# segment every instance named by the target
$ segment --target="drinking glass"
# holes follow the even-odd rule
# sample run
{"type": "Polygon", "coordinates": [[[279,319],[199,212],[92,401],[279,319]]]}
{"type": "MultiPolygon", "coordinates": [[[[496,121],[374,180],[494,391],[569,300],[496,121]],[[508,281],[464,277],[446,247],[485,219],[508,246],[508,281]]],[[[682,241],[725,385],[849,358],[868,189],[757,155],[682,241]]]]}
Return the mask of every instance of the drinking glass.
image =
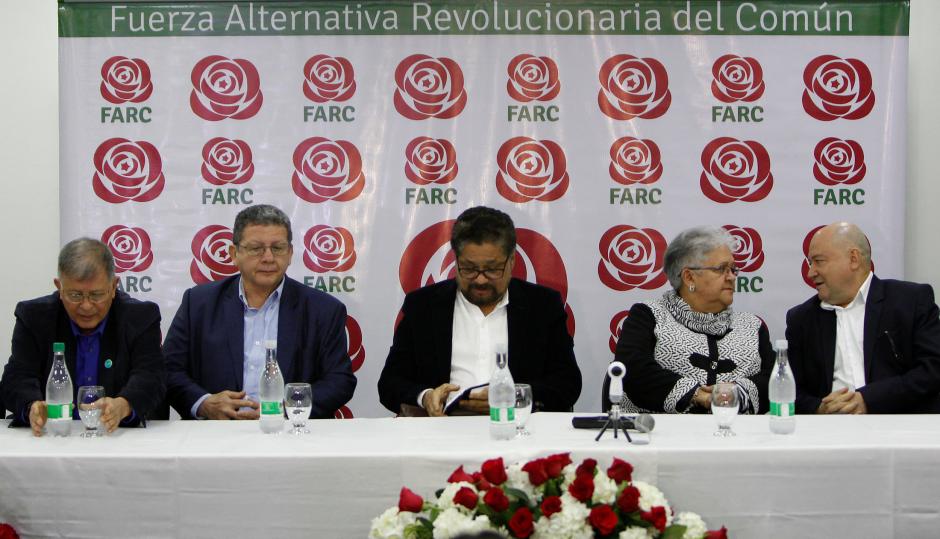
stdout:
{"type": "Polygon", "coordinates": [[[530,384],[515,384],[515,403],[514,408],[516,431],[516,435],[520,437],[528,436],[531,434],[526,428],[526,424],[531,413],[533,403],[532,390],[530,384]]]}
{"type": "Polygon", "coordinates": [[[312,389],[309,383],[288,383],[285,387],[285,406],[289,420],[293,426],[287,433],[297,435],[307,434],[311,431],[305,427],[312,408],[312,389]]]}
{"type": "Polygon", "coordinates": [[[737,416],[739,407],[739,398],[736,384],[732,383],[725,382],[715,384],[712,391],[711,402],[711,412],[715,416],[718,427],[713,436],[726,437],[737,435],[732,431],[731,426],[737,416]]]}
{"type": "Polygon", "coordinates": [[[79,414],[81,420],[86,430],[80,436],[84,438],[89,438],[98,437],[103,435],[99,429],[101,410],[99,401],[106,397],[105,391],[102,386],[81,386],[78,391],[77,397],[79,414]]]}

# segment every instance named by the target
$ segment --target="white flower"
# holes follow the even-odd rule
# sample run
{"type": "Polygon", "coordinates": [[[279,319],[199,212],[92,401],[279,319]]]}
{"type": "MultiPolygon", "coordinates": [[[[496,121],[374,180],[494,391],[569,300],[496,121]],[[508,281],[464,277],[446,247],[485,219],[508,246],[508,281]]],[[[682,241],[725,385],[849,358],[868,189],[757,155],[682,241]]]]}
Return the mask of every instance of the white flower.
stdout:
{"type": "Polygon", "coordinates": [[[590,510],[584,505],[566,492],[561,496],[562,502],[562,510],[548,518],[543,517],[535,522],[534,527],[533,539],[590,539],[594,537],[593,530],[588,521],[590,510]]]}
{"type": "Polygon", "coordinates": [[[445,487],[437,501],[437,505],[440,509],[444,510],[452,508],[457,508],[465,513],[469,513],[473,510],[468,509],[464,506],[459,504],[455,504],[453,500],[455,495],[461,488],[466,487],[470,488],[473,492],[478,494],[476,487],[472,484],[468,482],[458,482],[454,483],[450,483],[445,487]]]}
{"type": "Polygon", "coordinates": [[[382,515],[373,519],[369,535],[369,539],[402,539],[405,527],[415,522],[417,515],[414,513],[405,511],[400,512],[397,506],[388,508],[382,515]]]}
{"type": "Polygon", "coordinates": [[[617,493],[617,484],[604,473],[598,473],[594,478],[594,491],[592,497],[592,501],[595,505],[599,503],[606,504],[612,504],[615,502],[617,493]]]}
{"type": "Polygon", "coordinates": [[[640,494],[639,506],[641,511],[649,511],[653,507],[660,506],[664,507],[666,516],[666,525],[669,526],[672,521],[672,513],[670,506],[663,493],[656,487],[650,484],[640,481],[633,481],[631,484],[639,490],[640,494]]]}
{"type": "Polygon", "coordinates": [[[530,482],[528,473],[522,470],[524,463],[519,462],[512,465],[507,468],[507,475],[508,479],[504,485],[506,487],[517,489],[525,493],[534,504],[538,495],[537,488],[530,482]]]}
{"type": "Polygon", "coordinates": [[[686,530],[683,536],[683,539],[700,539],[704,537],[707,532],[707,526],[701,517],[695,513],[689,512],[680,512],[674,520],[674,524],[686,526],[686,530]]]}
{"type": "Polygon", "coordinates": [[[450,508],[441,512],[434,521],[434,526],[433,535],[434,539],[448,539],[461,534],[473,534],[488,530],[501,533],[501,530],[492,528],[488,517],[481,515],[474,518],[461,511],[456,508],[450,508]]]}
{"type": "Polygon", "coordinates": [[[655,536],[653,534],[656,529],[633,526],[624,530],[618,535],[618,539],[649,539],[655,536]]]}

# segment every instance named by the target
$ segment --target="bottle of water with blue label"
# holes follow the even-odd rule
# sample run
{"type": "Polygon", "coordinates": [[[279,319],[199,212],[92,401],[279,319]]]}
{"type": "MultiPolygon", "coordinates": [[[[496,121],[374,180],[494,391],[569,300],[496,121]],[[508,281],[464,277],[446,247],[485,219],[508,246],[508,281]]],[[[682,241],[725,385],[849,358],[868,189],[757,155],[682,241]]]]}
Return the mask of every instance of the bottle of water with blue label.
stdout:
{"type": "Polygon", "coordinates": [[[775,434],[792,434],[795,429],[795,380],[791,369],[788,364],[788,344],[786,340],[776,340],[777,358],[769,382],[770,417],[769,421],[770,431],[775,434]]]}
{"type": "Polygon", "coordinates": [[[46,428],[49,433],[56,436],[69,436],[71,428],[73,405],[73,384],[65,361],[64,352],[65,348],[63,342],[55,342],[53,346],[53,363],[46,384],[46,393],[45,400],[47,407],[47,419],[46,428]]]}
{"type": "Polygon", "coordinates": [[[278,433],[283,430],[285,421],[283,409],[284,393],[284,381],[277,362],[276,355],[277,344],[275,340],[266,340],[265,344],[266,354],[265,365],[261,375],[259,387],[260,407],[260,428],[265,433],[278,433]]]}
{"type": "Polygon", "coordinates": [[[496,440],[508,440],[514,438],[516,432],[514,415],[515,407],[515,391],[513,379],[508,367],[508,355],[505,350],[496,350],[496,368],[489,383],[488,392],[488,399],[490,411],[490,438],[496,440]]]}

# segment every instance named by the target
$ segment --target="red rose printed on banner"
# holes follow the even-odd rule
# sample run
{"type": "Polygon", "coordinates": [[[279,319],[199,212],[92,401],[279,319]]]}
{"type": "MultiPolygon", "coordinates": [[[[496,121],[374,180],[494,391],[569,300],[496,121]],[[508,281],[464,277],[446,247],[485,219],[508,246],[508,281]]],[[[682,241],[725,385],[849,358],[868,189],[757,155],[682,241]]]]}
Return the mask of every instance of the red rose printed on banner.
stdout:
{"type": "Polygon", "coordinates": [[[814,150],[814,162],[813,173],[817,181],[826,186],[847,185],[856,184],[864,178],[867,171],[863,150],[860,144],[853,140],[845,140],[834,137],[829,137],[819,141],[814,150]]]}
{"type": "Polygon", "coordinates": [[[758,270],[762,265],[764,261],[764,253],[762,247],[762,238],[756,229],[748,227],[740,227],[732,225],[725,225],[723,228],[731,235],[734,241],[734,248],[732,253],[735,264],[742,272],[752,272],[758,270]]]}
{"type": "Polygon", "coordinates": [[[802,245],[803,257],[801,268],[801,274],[805,283],[812,288],[816,290],[816,285],[809,276],[809,249],[812,238],[819,230],[826,225],[820,225],[810,230],[804,238],[802,245]]]}
{"type": "Polygon", "coordinates": [[[510,61],[507,69],[509,77],[507,84],[507,92],[512,99],[524,103],[532,101],[549,101],[558,96],[561,87],[558,75],[558,69],[556,63],[549,57],[539,57],[529,54],[519,54],[510,61]]]}
{"type": "Polygon", "coordinates": [[[338,272],[347,271],[353,267],[356,261],[354,238],[347,228],[339,227],[334,227],[326,225],[316,225],[308,230],[304,236],[304,251],[303,260],[306,267],[315,273],[338,272]]]}
{"type": "Polygon", "coordinates": [[[666,283],[667,277],[663,269],[663,259],[667,244],[666,240],[657,230],[650,228],[639,228],[628,225],[618,225],[607,230],[599,241],[599,248],[601,259],[598,265],[598,274],[602,283],[609,288],[619,291],[626,291],[638,288],[646,290],[654,290],[666,283]]]}
{"type": "Polygon", "coordinates": [[[568,189],[569,181],[565,153],[557,143],[549,140],[537,140],[526,137],[514,137],[502,144],[497,154],[497,174],[496,183],[499,194],[511,202],[523,203],[535,200],[546,202],[554,201],[562,197],[568,189]]]}
{"type": "Polygon", "coordinates": [[[310,100],[317,103],[340,102],[349,100],[354,94],[356,90],[356,85],[353,67],[349,60],[343,57],[318,54],[308,59],[304,66],[304,74],[305,78],[303,86],[304,95],[310,100]]]}
{"type": "Polygon", "coordinates": [[[145,141],[132,141],[122,138],[111,138],[101,143],[95,151],[93,159],[95,170],[93,177],[93,191],[104,201],[117,204],[129,201],[148,202],[157,198],[164,189],[165,182],[160,154],[154,145],[145,141]]]}
{"type": "Polygon", "coordinates": [[[233,233],[229,228],[222,225],[208,225],[197,232],[192,241],[191,246],[193,257],[190,267],[190,274],[194,284],[205,284],[210,282],[217,281],[238,273],[238,269],[230,255],[229,249],[233,241],[233,233]]]}
{"type": "Polygon", "coordinates": [[[668,75],[662,63],[652,58],[638,58],[628,54],[618,54],[605,61],[599,72],[599,78],[601,89],[598,94],[598,103],[601,111],[606,115],[617,120],[629,120],[633,118],[652,119],[662,116],[668,109],[671,103],[671,93],[668,88],[668,75]]]}
{"type": "Polygon", "coordinates": [[[101,236],[101,240],[110,250],[114,259],[116,273],[133,272],[141,272],[149,268],[153,261],[150,236],[143,228],[120,225],[115,225],[106,229],[101,236]]]}
{"type": "Polygon", "coordinates": [[[349,315],[347,316],[345,327],[347,339],[348,355],[350,358],[353,372],[357,372],[362,366],[366,357],[363,341],[362,331],[360,326],[356,319],[349,315]]]}
{"type": "Polygon", "coordinates": [[[871,73],[866,64],[855,58],[842,58],[832,55],[821,55],[812,60],[804,69],[803,78],[805,88],[802,99],[803,109],[812,117],[821,121],[830,121],[838,119],[854,120],[863,118],[871,112],[875,103],[871,73]]]}
{"type": "Polygon", "coordinates": [[[246,183],[252,178],[254,171],[252,152],[248,144],[242,140],[217,137],[208,141],[204,146],[202,152],[203,163],[201,169],[202,177],[212,185],[221,186],[229,184],[235,185],[246,183]]]}
{"type": "Polygon", "coordinates": [[[609,327],[610,331],[610,335],[608,343],[609,344],[609,348],[612,354],[616,354],[616,347],[619,340],[624,321],[628,318],[630,313],[628,309],[616,313],[611,319],[609,327]]]}
{"type": "Polygon", "coordinates": [[[719,203],[728,203],[736,201],[755,202],[764,199],[770,192],[773,186],[773,179],[769,154],[761,144],[755,141],[742,141],[729,137],[719,137],[710,142],[702,151],[701,162],[704,169],[701,176],[700,185],[703,192],[709,199],[719,203]]]}
{"type": "Polygon", "coordinates": [[[260,110],[263,100],[258,71],[252,63],[244,59],[232,59],[218,55],[212,55],[204,58],[195,65],[191,74],[193,89],[190,98],[190,104],[194,114],[207,121],[218,121],[226,119],[244,120],[253,117],[260,110]]]}
{"type": "Polygon", "coordinates": [[[153,88],[149,66],[144,60],[137,58],[129,58],[122,56],[113,56],[104,62],[101,69],[101,77],[100,92],[102,97],[109,102],[114,104],[135,103],[140,103],[146,100],[151,96],[153,88]]]}
{"type": "Polygon", "coordinates": [[[435,139],[428,137],[419,137],[412,140],[405,149],[405,175],[412,182],[418,185],[425,185],[434,184],[443,185],[451,182],[457,177],[458,167],[456,159],[456,150],[450,142],[444,139],[435,139]]]}
{"type": "Polygon", "coordinates": [[[463,73],[458,63],[447,57],[434,58],[421,54],[415,54],[407,57],[398,64],[395,73],[396,88],[394,96],[394,104],[397,111],[406,118],[413,120],[422,120],[430,118],[448,119],[455,117],[461,113],[467,103],[467,94],[465,90],[463,73]]]}
{"type": "Polygon", "coordinates": [[[353,419],[354,415],[350,408],[344,405],[339,409],[334,412],[333,417],[336,419],[353,419]]]}
{"type": "Polygon", "coordinates": [[[297,196],[308,202],[317,203],[329,201],[344,202],[352,200],[361,194],[365,185],[365,176],[362,170],[362,161],[358,149],[350,142],[343,140],[334,141],[323,137],[311,137],[300,143],[293,153],[294,172],[292,178],[292,187],[297,196]]]}
{"type": "Polygon", "coordinates": [[[761,64],[754,58],[737,56],[733,54],[727,54],[717,59],[714,63],[712,69],[713,81],[710,89],[715,98],[724,103],[745,102],[754,102],[762,96],[765,88],[761,64]]]}
{"type": "Polygon", "coordinates": [[[628,136],[615,140],[610,149],[611,162],[609,166],[610,177],[616,182],[624,185],[649,184],[656,182],[661,176],[663,171],[659,148],[653,140],[633,138],[628,136]]]}

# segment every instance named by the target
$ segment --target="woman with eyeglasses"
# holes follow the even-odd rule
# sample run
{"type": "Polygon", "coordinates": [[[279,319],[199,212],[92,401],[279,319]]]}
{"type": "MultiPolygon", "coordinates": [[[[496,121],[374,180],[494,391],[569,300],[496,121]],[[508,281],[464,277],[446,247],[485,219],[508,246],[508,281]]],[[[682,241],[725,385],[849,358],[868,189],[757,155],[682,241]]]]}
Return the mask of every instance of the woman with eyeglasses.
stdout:
{"type": "Polygon", "coordinates": [[[774,360],[768,329],[761,319],[751,313],[735,312],[731,308],[738,269],[732,256],[733,238],[723,228],[695,227],[682,232],[668,245],[663,264],[671,287],[659,300],[634,304],[622,327],[614,357],[625,365],[623,410],[628,412],[703,413],[710,410],[712,387],[718,382],[733,382],[736,386],[741,413],[764,413],[768,410],[767,387],[774,360]]]}

